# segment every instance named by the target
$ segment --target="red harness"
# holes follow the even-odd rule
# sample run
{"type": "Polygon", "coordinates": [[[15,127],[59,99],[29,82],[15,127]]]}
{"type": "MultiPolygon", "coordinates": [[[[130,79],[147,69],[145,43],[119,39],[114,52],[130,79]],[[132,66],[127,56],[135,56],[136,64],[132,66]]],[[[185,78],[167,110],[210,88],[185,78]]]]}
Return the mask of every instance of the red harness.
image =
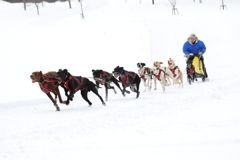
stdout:
{"type": "Polygon", "coordinates": [[[189,67],[186,68],[188,74],[189,73],[190,75],[194,75],[194,73],[195,69],[193,65],[191,65],[191,68],[189,67]]]}
{"type": "Polygon", "coordinates": [[[160,76],[162,71],[163,72],[164,72],[161,68],[158,74],[159,75],[155,75],[160,82],[161,80],[160,76]]]}
{"type": "Polygon", "coordinates": [[[103,72],[102,75],[102,76],[101,80],[98,80],[98,81],[101,85],[105,85],[104,84],[102,80],[104,78],[109,78],[109,75],[107,73],[103,72]]]}
{"type": "Polygon", "coordinates": [[[125,72],[125,77],[121,78],[120,76],[119,78],[125,85],[129,85],[127,82],[128,75],[129,77],[130,75],[133,79],[130,83],[131,84],[134,80],[135,76],[136,78],[136,74],[132,75],[127,72],[125,72]]]}
{"type": "Polygon", "coordinates": [[[48,76],[46,74],[42,75],[44,76],[44,81],[40,84],[39,82],[39,85],[42,90],[43,91],[47,93],[49,93],[53,91],[49,89],[49,82],[56,82],[59,80],[50,80],[48,76]],[[43,86],[42,83],[43,83],[46,82],[43,86]]]}
{"type": "Polygon", "coordinates": [[[172,69],[170,69],[173,74],[173,78],[174,77],[178,76],[175,74],[175,70],[179,67],[177,66],[176,66],[172,69]]]}
{"type": "Polygon", "coordinates": [[[85,78],[81,77],[81,82],[75,77],[71,75],[66,81],[63,81],[65,86],[68,90],[70,93],[71,91],[71,90],[68,84],[68,82],[72,79],[74,79],[78,84],[78,86],[74,89],[74,93],[78,91],[80,88],[83,82],[84,79],[85,78]]]}
{"type": "Polygon", "coordinates": [[[143,74],[143,75],[140,75],[143,80],[146,81],[147,80],[144,75],[146,72],[147,72],[147,68],[145,68],[143,74]]]}

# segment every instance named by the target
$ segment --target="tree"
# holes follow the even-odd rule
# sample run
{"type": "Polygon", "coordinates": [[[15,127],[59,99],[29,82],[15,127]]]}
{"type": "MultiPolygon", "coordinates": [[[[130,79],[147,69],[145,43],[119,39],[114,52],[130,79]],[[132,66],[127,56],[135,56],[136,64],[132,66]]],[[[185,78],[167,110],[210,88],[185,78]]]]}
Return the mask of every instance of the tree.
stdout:
{"type": "MultiPolygon", "coordinates": [[[[199,0],[200,3],[202,3],[202,0],[199,0]]],[[[195,0],[192,1],[195,2],[195,0]]]]}
{"type": "Polygon", "coordinates": [[[84,15],[82,5],[82,0],[77,0],[80,2],[81,10],[81,15],[82,19],[84,19],[84,15]]]}
{"type": "Polygon", "coordinates": [[[179,15],[177,8],[175,7],[176,5],[176,0],[169,0],[173,8],[172,9],[172,15],[176,15],[176,11],[179,15]]]}
{"type": "Polygon", "coordinates": [[[220,5],[220,9],[224,9],[223,10],[226,8],[227,9],[226,5],[224,4],[224,0],[222,0],[222,5],[220,5]]]}

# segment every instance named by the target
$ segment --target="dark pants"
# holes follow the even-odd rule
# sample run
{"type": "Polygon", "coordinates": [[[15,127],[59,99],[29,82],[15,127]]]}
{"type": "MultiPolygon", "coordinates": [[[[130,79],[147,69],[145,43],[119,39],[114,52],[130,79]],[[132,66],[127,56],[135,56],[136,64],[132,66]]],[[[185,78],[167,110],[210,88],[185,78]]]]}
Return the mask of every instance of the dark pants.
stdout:
{"type": "MultiPolygon", "coordinates": [[[[207,79],[208,76],[204,62],[204,59],[202,55],[200,58],[200,59],[202,62],[203,66],[203,70],[207,79]]],[[[187,60],[187,64],[191,63],[191,65],[194,58],[194,56],[189,56],[187,60]]]]}

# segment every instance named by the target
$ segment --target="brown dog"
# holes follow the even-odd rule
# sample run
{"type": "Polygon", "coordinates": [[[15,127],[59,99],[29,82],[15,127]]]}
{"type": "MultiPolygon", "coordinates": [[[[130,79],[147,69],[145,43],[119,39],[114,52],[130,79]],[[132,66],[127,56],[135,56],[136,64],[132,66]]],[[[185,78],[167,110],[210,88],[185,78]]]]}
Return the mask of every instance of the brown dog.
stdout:
{"type": "Polygon", "coordinates": [[[36,71],[31,74],[30,77],[32,79],[32,83],[38,82],[41,89],[51,100],[56,108],[57,111],[60,111],[60,109],[58,105],[57,104],[57,96],[58,96],[60,103],[66,103],[66,101],[62,101],[62,100],[58,86],[59,86],[58,81],[55,77],[56,77],[56,72],[49,72],[45,74],[42,73],[42,71],[36,71]],[[50,94],[51,92],[55,95],[55,99],[54,100],[51,94],[50,94]]]}

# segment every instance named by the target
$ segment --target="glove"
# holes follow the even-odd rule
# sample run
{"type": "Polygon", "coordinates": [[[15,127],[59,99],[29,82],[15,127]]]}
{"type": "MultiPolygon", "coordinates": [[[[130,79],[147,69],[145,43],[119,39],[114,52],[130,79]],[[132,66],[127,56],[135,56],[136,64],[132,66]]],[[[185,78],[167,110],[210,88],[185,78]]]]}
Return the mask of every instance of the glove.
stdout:
{"type": "Polygon", "coordinates": [[[199,52],[198,55],[201,56],[204,54],[201,52],[199,52]]]}
{"type": "Polygon", "coordinates": [[[191,53],[190,52],[189,56],[193,56],[195,54],[191,53]]]}

